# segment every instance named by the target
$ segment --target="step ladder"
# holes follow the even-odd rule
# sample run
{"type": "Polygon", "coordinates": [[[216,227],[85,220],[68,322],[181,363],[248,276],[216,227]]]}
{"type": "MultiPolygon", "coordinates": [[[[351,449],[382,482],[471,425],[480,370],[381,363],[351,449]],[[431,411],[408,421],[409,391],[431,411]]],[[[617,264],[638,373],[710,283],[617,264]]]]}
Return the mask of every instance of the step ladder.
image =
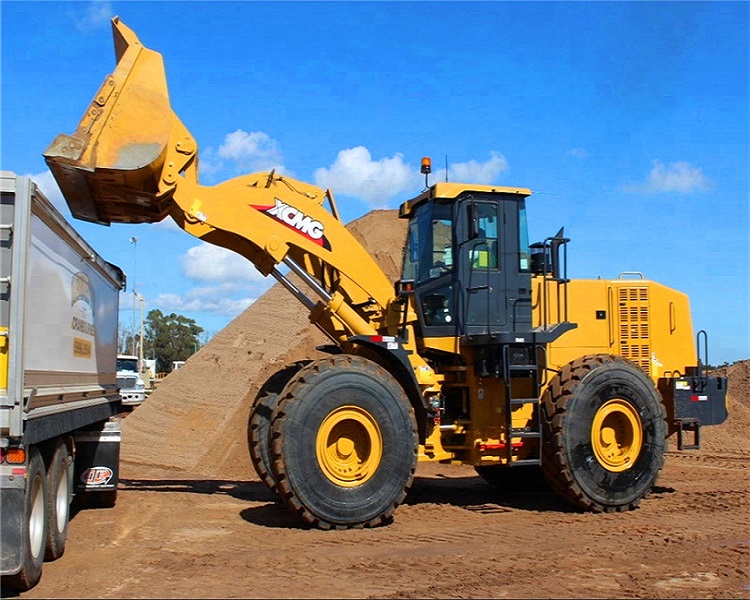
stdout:
{"type": "Polygon", "coordinates": [[[503,377],[505,388],[505,410],[506,442],[505,447],[507,466],[512,467],[541,464],[541,445],[542,441],[541,424],[539,366],[537,356],[537,344],[502,344],[502,355],[503,377]],[[529,438],[538,440],[535,454],[519,460],[513,460],[513,448],[519,444],[518,440],[524,440],[529,438]],[[532,405],[533,409],[531,422],[524,428],[513,427],[513,409],[525,405],[532,405]],[[521,378],[530,380],[533,397],[513,397],[513,380],[521,378]],[[519,354],[526,357],[524,362],[520,363],[514,360],[514,354],[519,354]]]}

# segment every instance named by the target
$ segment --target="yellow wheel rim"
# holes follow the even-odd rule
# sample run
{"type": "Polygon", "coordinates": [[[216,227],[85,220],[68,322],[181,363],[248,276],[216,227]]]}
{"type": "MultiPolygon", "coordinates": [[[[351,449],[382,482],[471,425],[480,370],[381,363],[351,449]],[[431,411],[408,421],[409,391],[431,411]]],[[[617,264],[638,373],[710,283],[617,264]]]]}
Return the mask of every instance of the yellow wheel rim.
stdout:
{"type": "Polygon", "coordinates": [[[591,433],[591,440],[594,453],[599,463],[608,470],[614,472],[620,472],[628,469],[634,464],[641,450],[643,439],[643,428],[639,415],[631,403],[621,399],[611,399],[601,406],[594,418],[591,433]]]}
{"type": "Polygon", "coordinates": [[[354,487],[362,484],[372,477],[379,467],[383,452],[382,436],[376,420],[365,410],[356,406],[343,406],[330,413],[320,426],[316,439],[316,456],[322,471],[329,480],[342,487],[354,487]]]}

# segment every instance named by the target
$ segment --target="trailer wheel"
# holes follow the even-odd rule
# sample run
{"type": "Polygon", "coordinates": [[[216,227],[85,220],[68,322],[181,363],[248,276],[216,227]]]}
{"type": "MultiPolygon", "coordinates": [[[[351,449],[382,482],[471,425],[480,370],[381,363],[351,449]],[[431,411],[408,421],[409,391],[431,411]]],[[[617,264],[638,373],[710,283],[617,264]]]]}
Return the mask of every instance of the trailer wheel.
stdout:
{"type": "Polygon", "coordinates": [[[272,471],[270,454],[271,432],[271,420],[273,412],[276,407],[280,393],[288,382],[306,365],[312,361],[306,360],[293,363],[274,373],[261,387],[253,403],[250,413],[247,432],[247,439],[249,454],[253,465],[262,482],[273,492],[278,493],[276,482],[272,471]]]}
{"type": "Polygon", "coordinates": [[[580,509],[609,512],[633,509],[651,489],[663,464],[666,441],[665,411],[659,395],[650,379],[633,364],[616,355],[591,355],[576,360],[565,366],[549,385],[543,396],[543,471],[548,482],[562,498],[580,509]]]}
{"type": "Polygon", "coordinates": [[[61,557],[64,552],[68,529],[70,510],[73,470],[73,459],[63,439],[58,437],[55,440],[46,476],[46,502],[47,530],[45,552],[45,560],[55,560],[61,557]]]}
{"type": "Polygon", "coordinates": [[[272,423],[272,443],[273,469],[280,494],[289,507],[307,523],[323,529],[377,526],[389,520],[396,507],[402,502],[413,480],[417,462],[418,442],[416,421],[410,404],[402,388],[386,370],[369,360],[349,355],[340,355],[314,362],[303,368],[283,390],[272,423]]]}
{"type": "Polygon", "coordinates": [[[22,530],[22,566],[20,572],[2,578],[2,586],[19,591],[27,591],[38,583],[42,574],[46,536],[46,494],[44,462],[37,448],[32,446],[28,449],[29,454],[22,530]]]}

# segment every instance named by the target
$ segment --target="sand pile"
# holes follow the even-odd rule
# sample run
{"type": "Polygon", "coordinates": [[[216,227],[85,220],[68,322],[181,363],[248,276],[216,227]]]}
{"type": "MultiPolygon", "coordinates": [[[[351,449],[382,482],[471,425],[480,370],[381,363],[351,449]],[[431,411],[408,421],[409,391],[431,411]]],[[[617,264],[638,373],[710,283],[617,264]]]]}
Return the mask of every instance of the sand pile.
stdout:
{"type": "MultiPolygon", "coordinates": [[[[181,368],[164,379],[147,401],[123,421],[122,461],[131,468],[155,466],[223,476],[251,477],[255,475],[246,450],[246,427],[250,406],[258,389],[273,372],[296,360],[321,356],[314,348],[330,341],[308,322],[306,309],[280,285],[276,284],[213,338],[181,368]]],[[[407,222],[397,217],[397,210],[374,211],[346,226],[368,250],[392,281],[399,276],[407,222]]]]}
{"type": "Polygon", "coordinates": [[[727,407],[729,416],[726,422],[720,426],[704,427],[701,432],[701,449],[713,454],[746,455],[748,447],[748,431],[750,431],[750,359],[736,362],[732,365],[718,370],[716,374],[728,377],[727,407]]]}

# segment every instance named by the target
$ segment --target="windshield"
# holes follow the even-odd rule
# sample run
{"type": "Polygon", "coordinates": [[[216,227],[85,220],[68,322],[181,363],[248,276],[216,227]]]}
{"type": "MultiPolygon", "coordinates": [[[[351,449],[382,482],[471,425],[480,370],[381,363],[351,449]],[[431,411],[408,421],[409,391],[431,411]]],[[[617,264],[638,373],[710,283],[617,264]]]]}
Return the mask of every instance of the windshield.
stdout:
{"type": "Polygon", "coordinates": [[[427,203],[417,208],[410,221],[404,259],[403,278],[413,280],[417,283],[438,277],[443,274],[453,270],[452,231],[453,231],[452,206],[448,204],[427,203]]]}
{"type": "Polygon", "coordinates": [[[138,372],[137,364],[138,362],[137,358],[117,358],[117,371],[129,371],[138,372]]]}

